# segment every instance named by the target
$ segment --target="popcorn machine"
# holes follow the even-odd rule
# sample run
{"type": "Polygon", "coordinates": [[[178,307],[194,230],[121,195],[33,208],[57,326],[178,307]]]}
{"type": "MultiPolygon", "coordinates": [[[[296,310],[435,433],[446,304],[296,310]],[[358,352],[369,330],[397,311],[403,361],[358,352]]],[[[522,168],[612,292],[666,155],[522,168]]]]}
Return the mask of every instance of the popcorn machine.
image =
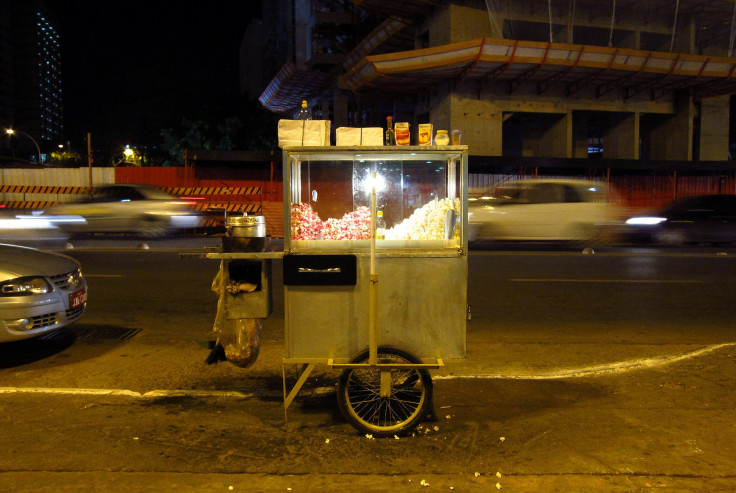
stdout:
{"type": "Polygon", "coordinates": [[[373,147],[285,147],[283,153],[284,179],[284,246],[283,259],[285,326],[284,384],[285,408],[290,404],[316,364],[325,364],[342,371],[338,386],[338,403],[345,418],[359,430],[377,436],[394,436],[412,431],[431,410],[432,380],[428,370],[442,367],[446,361],[465,358],[467,306],[467,146],[382,146],[373,147]],[[286,366],[292,364],[299,368],[296,384],[289,390],[286,385],[286,366]]]}

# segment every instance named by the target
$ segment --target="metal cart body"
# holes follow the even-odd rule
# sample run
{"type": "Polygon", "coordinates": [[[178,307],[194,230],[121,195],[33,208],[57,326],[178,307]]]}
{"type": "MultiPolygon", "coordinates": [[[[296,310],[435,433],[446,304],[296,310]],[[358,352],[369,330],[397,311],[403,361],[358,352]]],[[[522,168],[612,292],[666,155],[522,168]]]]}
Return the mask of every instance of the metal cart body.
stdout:
{"type": "Polygon", "coordinates": [[[442,366],[445,361],[465,358],[467,307],[467,146],[396,146],[388,147],[292,147],[284,149],[284,295],[285,307],[284,404],[286,410],[317,363],[343,370],[337,398],[344,415],[359,429],[386,436],[409,431],[419,423],[431,400],[431,378],[426,370],[442,366]],[[344,226],[337,218],[356,213],[370,214],[369,240],[365,235],[365,215],[360,218],[361,236],[327,240],[319,227],[344,226]],[[388,229],[385,238],[376,239],[376,211],[385,211],[393,227],[388,229]],[[291,389],[287,389],[286,365],[297,364],[298,379],[291,389]],[[369,416],[364,403],[369,399],[379,402],[369,416]]]}
{"type": "MultiPolygon", "coordinates": [[[[467,261],[464,256],[443,257],[427,256],[398,257],[387,255],[377,256],[376,265],[379,278],[377,307],[377,337],[380,344],[406,348],[423,360],[460,359],[465,357],[467,261]]],[[[370,300],[369,257],[358,255],[357,260],[357,281],[355,286],[286,286],[284,295],[286,336],[285,357],[288,362],[299,362],[315,360],[345,362],[369,345],[368,325],[370,300]]]]}

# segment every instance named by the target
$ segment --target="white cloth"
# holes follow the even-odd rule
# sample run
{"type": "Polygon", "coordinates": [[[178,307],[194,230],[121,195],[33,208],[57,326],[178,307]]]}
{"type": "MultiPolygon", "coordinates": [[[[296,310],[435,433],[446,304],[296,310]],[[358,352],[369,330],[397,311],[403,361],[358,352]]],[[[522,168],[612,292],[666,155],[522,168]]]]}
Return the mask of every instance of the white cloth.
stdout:
{"type": "Polygon", "coordinates": [[[336,146],[382,146],[384,142],[384,132],[382,128],[378,127],[359,128],[345,127],[338,127],[336,130],[336,146]]]}
{"type": "Polygon", "coordinates": [[[278,121],[278,131],[279,147],[298,146],[330,146],[330,141],[331,121],[327,120],[287,120],[283,119],[278,121]]]}

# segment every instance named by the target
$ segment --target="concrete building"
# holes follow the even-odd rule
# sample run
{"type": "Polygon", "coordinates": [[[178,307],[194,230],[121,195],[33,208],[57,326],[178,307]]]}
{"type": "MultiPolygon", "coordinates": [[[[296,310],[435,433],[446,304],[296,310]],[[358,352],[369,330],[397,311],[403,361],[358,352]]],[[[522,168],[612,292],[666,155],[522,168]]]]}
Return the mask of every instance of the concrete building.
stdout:
{"type": "Polygon", "coordinates": [[[0,141],[0,147],[8,150],[11,146],[31,158],[37,156],[36,147],[32,141],[21,134],[12,137],[12,141],[5,134],[4,128],[12,128],[31,137],[43,148],[52,143],[58,142],[63,136],[61,68],[61,52],[60,39],[55,19],[52,12],[42,0],[0,0],[0,125],[4,131],[0,141]]]}
{"type": "Polygon", "coordinates": [[[601,3],[597,0],[409,0],[391,2],[380,0],[299,0],[278,4],[288,22],[281,25],[282,63],[277,73],[263,73],[272,79],[259,98],[265,107],[288,116],[302,99],[307,99],[318,117],[332,120],[333,127],[382,125],[387,115],[412,124],[433,123],[435,128],[460,129],[472,155],[523,158],[602,158],[656,161],[724,161],[729,159],[731,96],[736,90],[736,58],[732,58],[736,31],[736,2],[732,0],[615,0],[601,3]]]}

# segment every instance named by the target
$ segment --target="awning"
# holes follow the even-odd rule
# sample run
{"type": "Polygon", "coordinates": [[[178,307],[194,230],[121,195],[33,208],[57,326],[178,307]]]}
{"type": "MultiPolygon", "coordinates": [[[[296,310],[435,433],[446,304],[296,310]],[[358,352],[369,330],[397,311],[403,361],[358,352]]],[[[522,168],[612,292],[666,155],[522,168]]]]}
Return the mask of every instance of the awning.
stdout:
{"type": "Polygon", "coordinates": [[[271,111],[276,113],[287,112],[298,107],[302,100],[306,100],[319,95],[327,89],[335,86],[335,79],[333,75],[315,70],[299,70],[292,62],[286,63],[271,81],[259,98],[262,105],[271,111]]]}
{"type": "Polygon", "coordinates": [[[596,98],[618,89],[625,100],[643,94],[654,100],[678,89],[692,89],[696,99],[727,94],[736,93],[736,58],[718,57],[569,44],[534,42],[484,38],[425,49],[365,57],[342,76],[342,81],[351,91],[364,93],[377,92],[384,94],[414,94],[419,88],[432,86],[443,80],[457,84],[465,80],[477,80],[479,92],[497,82],[506,82],[511,93],[522,84],[535,84],[539,94],[554,86],[564,86],[567,95],[571,95],[585,88],[594,88],[596,98]]]}

